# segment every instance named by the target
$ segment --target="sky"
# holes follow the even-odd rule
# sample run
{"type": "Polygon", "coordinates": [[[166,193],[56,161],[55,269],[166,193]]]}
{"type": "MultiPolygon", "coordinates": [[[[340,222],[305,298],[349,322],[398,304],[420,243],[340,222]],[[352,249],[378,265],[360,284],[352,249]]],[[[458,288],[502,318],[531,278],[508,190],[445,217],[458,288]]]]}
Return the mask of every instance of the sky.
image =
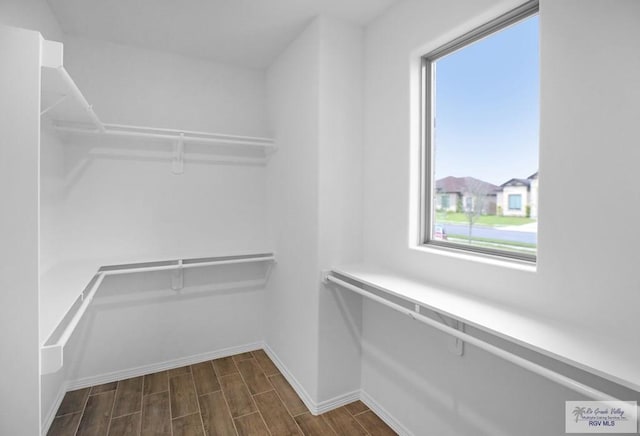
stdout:
{"type": "Polygon", "coordinates": [[[538,171],[539,111],[539,41],[538,37],[539,19],[536,15],[435,61],[436,84],[435,95],[435,179],[451,176],[462,177],[471,176],[500,186],[512,178],[525,178],[538,171]]]}

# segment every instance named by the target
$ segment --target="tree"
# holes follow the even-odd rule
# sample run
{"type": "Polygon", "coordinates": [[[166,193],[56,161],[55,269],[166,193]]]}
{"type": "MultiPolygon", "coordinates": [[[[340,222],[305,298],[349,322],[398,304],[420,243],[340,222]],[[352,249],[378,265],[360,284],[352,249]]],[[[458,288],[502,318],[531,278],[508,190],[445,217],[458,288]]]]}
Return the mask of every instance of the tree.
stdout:
{"type": "Polygon", "coordinates": [[[474,178],[468,177],[466,180],[465,192],[463,194],[464,198],[463,205],[463,211],[467,218],[468,226],[468,241],[471,245],[472,239],[472,234],[473,226],[481,214],[485,212],[488,204],[489,196],[492,192],[492,188],[490,184],[474,178]]]}

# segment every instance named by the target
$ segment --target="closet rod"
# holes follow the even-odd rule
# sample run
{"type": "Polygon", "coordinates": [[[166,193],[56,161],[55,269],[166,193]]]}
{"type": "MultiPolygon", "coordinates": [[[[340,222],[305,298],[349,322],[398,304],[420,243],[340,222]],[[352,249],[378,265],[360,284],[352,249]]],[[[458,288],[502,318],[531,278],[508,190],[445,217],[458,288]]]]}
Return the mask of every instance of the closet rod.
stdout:
{"type": "Polygon", "coordinates": [[[275,143],[272,138],[249,136],[236,135],[186,130],[179,130],[166,128],[150,127],[109,123],[105,125],[114,130],[124,130],[137,131],[142,133],[147,132],[165,133],[174,135],[182,133],[187,136],[196,137],[224,139],[231,141],[251,141],[268,145],[275,143]]]}
{"type": "Polygon", "coordinates": [[[175,130],[144,128],[136,126],[127,126],[107,124],[102,124],[102,130],[96,131],[72,125],[66,125],[58,122],[55,126],[56,130],[65,132],[89,134],[103,134],[113,136],[146,138],[150,139],[179,140],[181,132],[184,136],[184,141],[199,143],[208,143],[247,146],[267,148],[275,148],[273,141],[268,139],[217,134],[207,134],[175,130]]]}
{"type": "Polygon", "coordinates": [[[340,286],[409,316],[415,320],[423,323],[472,345],[525,369],[592,399],[600,401],[621,401],[616,398],[542,366],[472,336],[427,317],[417,312],[402,306],[351,284],[332,275],[327,275],[326,280],[340,286]]]}
{"type": "Polygon", "coordinates": [[[272,254],[267,256],[256,256],[248,258],[232,259],[212,261],[207,261],[188,263],[184,263],[184,260],[178,264],[155,266],[127,268],[104,270],[100,272],[107,275],[118,275],[145,272],[184,269],[198,267],[215,266],[219,265],[236,264],[248,263],[260,261],[272,261],[276,259],[272,254]]]}

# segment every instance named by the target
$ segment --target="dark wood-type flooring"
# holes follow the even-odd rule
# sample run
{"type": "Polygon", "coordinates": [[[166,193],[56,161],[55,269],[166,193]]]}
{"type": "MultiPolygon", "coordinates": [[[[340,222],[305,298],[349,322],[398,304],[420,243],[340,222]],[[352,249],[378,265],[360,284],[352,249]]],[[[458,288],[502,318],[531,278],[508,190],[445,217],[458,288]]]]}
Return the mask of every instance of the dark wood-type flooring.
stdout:
{"type": "Polygon", "coordinates": [[[249,436],[277,436],[300,435],[318,436],[353,435],[396,435],[389,427],[360,400],[318,416],[312,415],[264,351],[258,350],[161,372],[69,392],[65,396],[48,433],[49,436],[100,435],[123,436],[196,436],[200,435],[249,436]]]}

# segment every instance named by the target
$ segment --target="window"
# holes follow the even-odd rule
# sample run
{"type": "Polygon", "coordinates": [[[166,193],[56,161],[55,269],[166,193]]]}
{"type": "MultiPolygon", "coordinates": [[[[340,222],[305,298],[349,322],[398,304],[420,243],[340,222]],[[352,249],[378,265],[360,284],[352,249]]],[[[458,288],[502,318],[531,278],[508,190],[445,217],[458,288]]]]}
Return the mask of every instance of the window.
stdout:
{"type": "Polygon", "coordinates": [[[539,36],[538,3],[534,0],[423,56],[422,106],[423,110],[422,187],[422,242],[427,245],[534,262],[537,252],[539,114],[539,36]],[[447,238],[435,238],[435,228],[446,233],[447,238]],[[445,207],[445,197],[450,197],[456,208],[445,207]]]}
{"type": "Polygon", "coordinates": [[[508,196],[508,200],[509,210],[518,210],[518,211],[522,209],[521,202],[523,197],[519,194],[512,194],[508,196]]]}
{"type": "Polygon", "coordinates": [[[450,205],[450,198],[448,194],[446,195],[441,195],[440,198],[441,209],[449,209],[450,205]]]}
{"type": "Polygon", "coordinates": [[[472,196],[468,196],[466,197],[465,198],[465,212],[472,211],[473,211],[473,198],[472,196]]]}

